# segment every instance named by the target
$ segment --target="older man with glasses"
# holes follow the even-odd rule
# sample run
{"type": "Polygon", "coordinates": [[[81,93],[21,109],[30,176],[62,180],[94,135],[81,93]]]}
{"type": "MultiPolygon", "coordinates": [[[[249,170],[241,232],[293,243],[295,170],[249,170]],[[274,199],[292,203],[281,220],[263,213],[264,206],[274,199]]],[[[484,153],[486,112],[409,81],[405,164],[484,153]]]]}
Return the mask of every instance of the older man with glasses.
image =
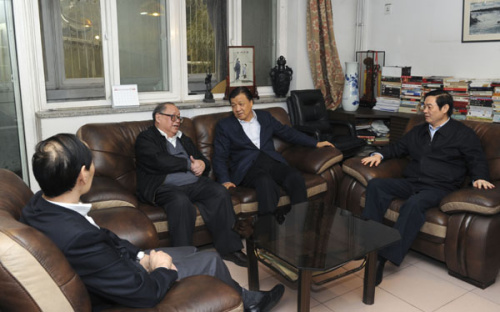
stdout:
{"type": "Polygon", "coordinates": [[[191,139],[182,133],[179,128],[183,120],[177,107],[172,102],[157,105],[153,112],[154,125],[139,134],[136,144],[137,187],[140,201],[163,207],[168,216],[168,223],[172,246],[181,246],[192,245],[192,238],[195,226],[196,210],[193,202],[197,206],[205,223],[213,238],[215,248],[223,259],[231,261],[240,266],[246,267],[248,263],[247,257],[241,250],[243,246],[239,234],[232,230],[236,219],[230,195],[224,187],[207,177],[210,170],[210,163],[196,147],[191,139]]]}

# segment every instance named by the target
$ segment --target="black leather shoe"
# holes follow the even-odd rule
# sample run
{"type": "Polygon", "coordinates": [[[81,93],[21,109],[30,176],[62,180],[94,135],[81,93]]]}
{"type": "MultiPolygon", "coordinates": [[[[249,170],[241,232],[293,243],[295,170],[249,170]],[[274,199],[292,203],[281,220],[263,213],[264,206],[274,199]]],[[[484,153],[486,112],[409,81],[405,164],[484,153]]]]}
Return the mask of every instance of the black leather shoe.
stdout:
{"type": "Polygon", "coordinates": [[[386,259],[380,258],[377,261],[376,269],[376,273],[375,286],[378,286],[382,281],[383,277],[383,273],[386,261],[386,259]]]}
{"type": "Polygon", "coordinates": [[[283,224],[285,220],[285,216],[282,214],[278,213],[274,215],[276,216],[275,217],[278,224],[281,225],[283,224]]]}
{"type": "Polygon", "coordinates": [[[241,251],[236,251],[234,252],[220,256],[222,257],[222,259],[230,261],[234,263],[239,266],[244,267],[248,267],[248,257],[241,251]]]}
{"type": "Polygon", "coordinates": [[[274,213],[274,215],[278,224],[283,224],[285,220],[285,216],[286,214],[283,209],[278,208],[274,213]]]}
{"type": "Polygon", "coordinates": [[[279,301],[283,295],[285,289],[282,284],[278,284],[269,291],[263,291],[263,296],[261,300],[256,304],[249,307],[244,312],[267,312],[271,310],[279,301]]]}
{"type": "Polygon", "coordinates": [[[254,229],[254,216],[247,216],[249,217],[244,217],[238,218],[233,227],[233,230],[241,236],[245,238],[249,238],[253,233],[254,229]]]}

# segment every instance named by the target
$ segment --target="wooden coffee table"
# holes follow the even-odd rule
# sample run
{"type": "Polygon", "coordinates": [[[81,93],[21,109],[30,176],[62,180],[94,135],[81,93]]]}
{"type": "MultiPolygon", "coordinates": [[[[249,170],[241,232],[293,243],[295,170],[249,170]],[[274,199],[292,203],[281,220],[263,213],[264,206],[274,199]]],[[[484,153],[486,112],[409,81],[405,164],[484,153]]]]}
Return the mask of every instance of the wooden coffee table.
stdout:
{"type": "Polygon", "coordinates": [[[332,206],[326,205],[320,200],[293,206],[291,212],[287,214],[283,223],[279,225],[273,215],[259,216],[255,224],[253,235],[247,239],[247,249],[249,260],[248,277],[250,290],[259,290],[258,269],[258,260],[265,264],[289,279],[287,272],[297,276],[298,288],[297,311],[309,311],[310,301],[310,290],[313,274],[320,272],[327,272],[340,267],[353,260],[366,259],[364,279],[363,301],[366,305],[374,303],[377,250],[400,240],[399,232],[392,228],[376,222],[359,219],[347,211],[332,206]]]}

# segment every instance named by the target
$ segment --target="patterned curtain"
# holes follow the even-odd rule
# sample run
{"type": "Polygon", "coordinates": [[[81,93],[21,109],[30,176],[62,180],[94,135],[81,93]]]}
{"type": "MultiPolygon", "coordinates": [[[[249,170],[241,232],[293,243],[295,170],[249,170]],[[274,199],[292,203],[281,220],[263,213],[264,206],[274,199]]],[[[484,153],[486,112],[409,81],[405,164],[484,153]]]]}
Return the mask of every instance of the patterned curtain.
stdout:
{"type": "Polygon", "coordinates": [[[311,70],[313,77],[314,87],[321,90],[324,97],[327,108],[334,110],[340,105],[342,98],[342,94],[344,81],[344,77],[339,58],[333,30],[333,17],[331,4],[331,0],[308,0],[307,17],[307,30],[308,52],[311,70]]]}

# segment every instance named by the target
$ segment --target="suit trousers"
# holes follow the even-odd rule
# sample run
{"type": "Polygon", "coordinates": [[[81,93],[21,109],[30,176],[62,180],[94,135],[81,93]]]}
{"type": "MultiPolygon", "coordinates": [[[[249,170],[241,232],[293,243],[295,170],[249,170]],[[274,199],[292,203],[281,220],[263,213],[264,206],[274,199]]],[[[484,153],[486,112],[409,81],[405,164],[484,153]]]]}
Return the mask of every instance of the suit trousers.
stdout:
{"type": "Polygon", "coordinates": [[[241,250],[243,247],[239,234],[232,230],[236,219],[230,195],[225,187],[202,175],[195,183],[180,186],[168,185],[164,185],[160,186],[155,195],[155,200],[156,204],[163,207],[166,212],[171,240],[171,245],[175,247],[180,246],[193,246],[192,238],[195,227],[196,215],[195,203],[198,208],[206,226],[211,234],[213,239],[215,249],[222,255],[241,250]]]}
{"type": "Polygon", "coordinates": [[[392,200],[397,198],[406,200],[400,208],[398,219],[394,225],[401,235],[401,241],[379,250],[379,255],[384,258],[399,266],[413,243],[425,221],[425,214],[428,209],[438,206],[442,198],[447,195],[450,191],[441,189],[412,182],[407,179],[386,179],[376,178],[369,181],[366,191],[366,203],[362,215],[363,218],[373,220],[382,223],[386,212],[392,200]]]}
{"type": "Polygon", "coordinates": [[[276,209],[280,196],[281,186],[289,196],[292,205],[307,201],[307,193],[304,179],[298,170],[276,160],[261,151],[260,154],[253,165],[248,172],[241,183],[241,185],[255,189],[257,194],[258,210],[260,214],[273,213],[276,209]]]}
{"type": "Polygon", "coordinates": [[[178,271],[178,280],[182,279],[186,277],[197,275],[208,275],[216,277],[235,289],[241,294],[242,290],[241,286],[235,281],[233,280],[227,267],[223,261],[217,253],[218,252],[206,251],[198,252],[196,248],[191,246],[184,246],[186,247],[159,248],[154,250],[160,250],[170,255],[178,271]]]}

